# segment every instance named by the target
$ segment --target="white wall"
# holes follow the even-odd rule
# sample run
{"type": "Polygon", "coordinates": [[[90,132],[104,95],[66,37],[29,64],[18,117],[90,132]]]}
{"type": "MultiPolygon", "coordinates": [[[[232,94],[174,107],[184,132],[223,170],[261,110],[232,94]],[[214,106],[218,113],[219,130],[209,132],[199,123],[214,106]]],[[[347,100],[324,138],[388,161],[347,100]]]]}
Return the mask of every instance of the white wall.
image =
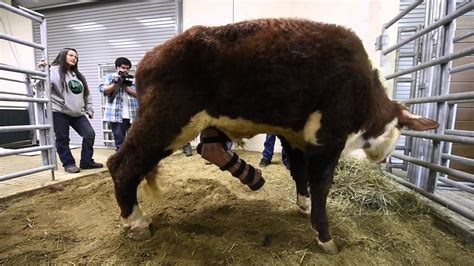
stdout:
{"type": "MultiPolygon", "coordinates": [[[[23,68],[34,69],[34,49],[24,45],[18,44],[4,40],[0,40],[0,63],[16,67],[23,68]]],[[[33,41],[32,22],[28,19],[6,10],[0,8],[0,32],[24,40],[29,41],[33,41]]],[[[2,80],[0,78],[0,92],[6,92],[25,93],[26,89],[25,85],[26,84],[2,80]]],[[[17,80],[24,80],[25,78],[23,74],[4,71],[0,71],[0,77],[4,77],[17,80]]],[[[0,102],[0,106],[26,106],[26,103],[6,102],[0,102]]],[[[11,1],[3,1],[8,4],[11,4],[11,1]]]]}
{"type": "MultiPolygon", "coordinates": [[[[376,37],[381,34],[382,25],[387,22],[399,12],[399,0],[183,0],[183,28],[185,30],[195,25],[222,25],[249,19],[264,18],[294,17],[310,19],[316,21],[339,24],[352,29],[362,40],[368,54],[376,67],[380,66],[380,57],[379,52],[376,52],[374,47],[376,37]]],[[[259,135],[247,142],[246,149],[261,151],[263,147],[264,135],[259,135]]],[[[278,147],[277,152],[282,148],[278,147]]]]}

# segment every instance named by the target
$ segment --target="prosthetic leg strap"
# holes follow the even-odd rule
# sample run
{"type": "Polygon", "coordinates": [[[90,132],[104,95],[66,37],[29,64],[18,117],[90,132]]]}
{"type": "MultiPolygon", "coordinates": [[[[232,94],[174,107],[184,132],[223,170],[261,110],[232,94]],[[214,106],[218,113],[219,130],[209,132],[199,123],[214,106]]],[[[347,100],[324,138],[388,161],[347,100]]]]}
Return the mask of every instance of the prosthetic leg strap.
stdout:
{"type": "MultiPolygon", "coordinates": [[[[241,181],[243,184],[247,184],[251,190],[257,190],[263,186],[265,182],[262,176],[255,184],[251,185],[250,184],[254,181],[256,174],[255,176],[256,171],[254,167],[252,165],[248,165],[248,171],[246,177],[242,180],[241,181]]],[[[234,173],[233,172],[233,176],[238,177],[244,172],[246,163],[245,161],[241,159],[241,164],[238,170],[234,173]]]]}
{"type": "Polygon", "coordinates": [[[235,177],[238,177],[243,174],[244,170],[245,172],[246,165],[247,165],[245,161],[241,159],[241,162],[239,168],[233,173],[231,174],[235,177]]]}
{"type": "Polygon", "coordinates": [[[209,128],[204,131],[208,131],[205,133],[203,133],[203,136],[201,140],[202,143],[219,143],[223,144],[223,147],[226,152],[228,149],[226,143],[227,142],[231,140],[222,132],[215,128],[209,128]],[[209,136],[204,136],[206,133],[215,134],[217,133],[217,135],[209,136]]]}
{"type": "Polygon", "coordinates": [[[226,140],[219,135],[218,136],[204,137],[202,139],[202,143],[225,143],[226,140]]]}
{"type": "Polygon", "coordinates": [[[235,153],[233,153],[231,160],[224,165],[225,166],[220,167],[220,170],[225,171],[229,169],[235,165],[237,162],[238,164],[239,156],[235,153]]]}
{"type": "Polygon", "coordinates": [[[256,190],[262,187],[265,182],[261,175],[261,171],[248,164],[238,156],[235,152],[228,150],[225,144],[228,140],[227,136],[215,128],[210,128],[203,131],[202,143],[199,144],[196,151],[205,159],[220,167],[221,171],[229,171],[233,176],[238,178],[242,183],[248,185],[251,190],[256,190]]]}

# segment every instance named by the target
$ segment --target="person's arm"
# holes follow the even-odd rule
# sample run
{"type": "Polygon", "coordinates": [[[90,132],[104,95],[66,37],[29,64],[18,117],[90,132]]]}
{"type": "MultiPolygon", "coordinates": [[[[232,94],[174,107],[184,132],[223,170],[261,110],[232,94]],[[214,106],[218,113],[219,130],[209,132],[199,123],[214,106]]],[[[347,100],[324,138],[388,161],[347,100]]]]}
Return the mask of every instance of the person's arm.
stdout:
{"type": "Polygon", "coordinates": [[[132,96],[137,97],[136,91],[134,86],[126,86],[124,89],[125,92],[132,95],[132,96]]]}
{"type": "MultiPolygon", "coordinates": [[[[39,61],[35,70],[43,72],[49,71],[49,66],[47,62],[43,59],[39,61]]],[[[44,80],[38,79],[37,81],[36,78],[33,82],[33,87],[39,92],[43,92],[44,90],[44,80]]]]}
{"type": "Polygon", "coordinates": [[[94,111],[92,107],[92,97],[90,93],[89,94],[84,100],[85,100],[85,112],[91,120],[94,116],[94,111]]]}
{"type": "Polygon", "coordinates": [[[119,86],[119,85],[113,82],[113,80],[110,75],[107,75],[102,81],[99,85],[99,91],[105,95],[109,95],[115,92],[115,91],[119,86]]]}
{"type": "Polygon", "coordinates": [[[112,94],[119,86],[117,84],[113,83],[112,84],[106,85],[104,85],[103,89],[103,93],[106,95],[112,94]]]}

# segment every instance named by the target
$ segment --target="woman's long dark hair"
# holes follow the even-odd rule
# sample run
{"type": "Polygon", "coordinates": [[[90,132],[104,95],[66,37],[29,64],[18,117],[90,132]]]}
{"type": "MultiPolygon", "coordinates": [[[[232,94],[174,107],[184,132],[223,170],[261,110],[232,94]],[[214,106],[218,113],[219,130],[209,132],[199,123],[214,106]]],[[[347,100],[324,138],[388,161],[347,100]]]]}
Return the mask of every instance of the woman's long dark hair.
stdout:
{"type": "Polygon", "coordinates": [[[67,85],[65,81],[65,76],[69,69],[70,70],[75,74],[82,83],[84,87],[84,97],[87,97],[89,95],[89,91],[87,83],[84,76],[79,72],[78,67],[78,63],[79,59],[77,59],[76,65],[72,66],[71,66],[67,64],[66,59],[68,52],[71,50],[75,52],[78,54],[76,50],[73,48],[63,48],[54,60],[52,64],[53,65],[58,65],[59,67],[60,80],[63,85],[63,88],[67,88],[67,85]]]}

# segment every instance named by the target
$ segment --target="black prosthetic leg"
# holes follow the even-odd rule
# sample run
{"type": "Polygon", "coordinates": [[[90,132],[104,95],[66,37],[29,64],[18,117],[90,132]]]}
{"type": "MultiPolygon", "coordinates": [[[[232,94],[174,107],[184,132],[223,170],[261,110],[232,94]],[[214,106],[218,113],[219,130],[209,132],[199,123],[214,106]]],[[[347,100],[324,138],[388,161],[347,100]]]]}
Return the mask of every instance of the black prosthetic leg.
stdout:
{"type": "Polygon", "coordinates": [[[255,168],[251,165],[248,164],[235,153],[227,148],[226,141],[230,141],[228,137],[222,132],[215,128],[211,127],[206,129],[202,133],[202,141],[197,148],[197,152],[205,159],[220,167],[221,171],[229,171],[233,176],[238,178],[242,183],[247,185],[252,190],[258,190],[264,185],[265,181],[262,176],[261,170],[255,168]]]}

